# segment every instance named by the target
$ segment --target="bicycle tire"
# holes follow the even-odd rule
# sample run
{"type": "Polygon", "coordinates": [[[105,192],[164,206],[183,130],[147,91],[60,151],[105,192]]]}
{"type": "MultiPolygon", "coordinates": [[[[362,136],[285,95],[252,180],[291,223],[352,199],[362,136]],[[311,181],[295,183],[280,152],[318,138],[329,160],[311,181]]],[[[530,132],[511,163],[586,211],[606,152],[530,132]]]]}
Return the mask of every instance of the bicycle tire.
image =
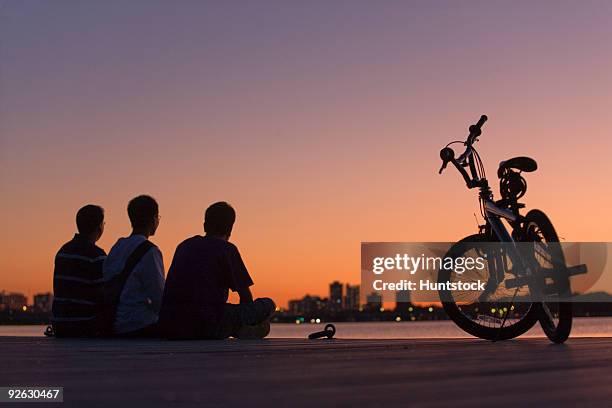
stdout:
{"type": "MultiPolygon", "coordinates": [[[[540,324],[547,337],[553,342],[559,344],[565,342],[568,338],[572,328],[573,312],[572,302],[539,302],[537,306],[540,324]],[[556,322],[550,310],[551,305],[555,310],[558,318],[558,322],[556,322]],[[552,305],[556,304],[556,308],[552,305]]],[[[526,235],[529,240],[530,229],[538,229],[547,243],[558,243],[559,239],[552,223],[545,213],[536,209],[528,212],[524,222],[526,235]]],[[[568,275],[557,275],[554,282],[559,288],[559,295],[564,296],[571,294],[571,287],[568,275]]],[[[552,250],[556,252],[552,259],[555,259],[559,261],[557,265],[552,266],[556,268],[565,266],[565,260],[561,246],[557,244],[552,247],[552,250]]]]}
{"type": "MultiPolygon", "coordinates": [[[[467,333],[480,338],[491,341],[512,339],[523,334],[532,328],[538,321],[540,314],[540,309],[531,304],[527,305],[528,309],[521,318],[511,325],[498,328],[490,327],[479,324],[464,314],[458,304],[454,301],[444,301],[448,299],[449,292],[440,290],[439,293],[444,310],[454,323],[467,333]]],[[[464,238],[453,245],[449,250],[445,256],[454,257],[460,255],[458,252],[465,253],[466,243],[472,243],[491,242],[491,238],[487,237],[482,234],[476,234],[464,238]]],[[[438,282],[444,282],[450,279],[451,270],[441,269],[438,275],[438,282]]]]}

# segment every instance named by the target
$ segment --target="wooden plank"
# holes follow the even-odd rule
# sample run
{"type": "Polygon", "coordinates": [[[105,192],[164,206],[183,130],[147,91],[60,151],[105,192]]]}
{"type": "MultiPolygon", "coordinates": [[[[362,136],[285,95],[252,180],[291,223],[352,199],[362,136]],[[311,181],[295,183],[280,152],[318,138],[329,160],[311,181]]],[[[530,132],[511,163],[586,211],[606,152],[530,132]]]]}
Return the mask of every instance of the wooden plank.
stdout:
{"type": "Polygon", "coordinates": [[[177,342],[154,340],[77,340],[19,337],[0,337],[0,385],[45,385],[64,386],[64,406],[134,406],[138,405],[161,406],[171,402],[199,405],[232,405],[353,406],[357,404],[384,405],[458,406],[491,404],[495,406],[554,405],[560,406],[581,404],[606,405],[612,401],[612,338],[589,338],[571,339],[566,345],[554,345],[543,339],[527,339],[493,343],[475,339],[361,340],[320,340],[274,339],[259,341],[185,341],[177,342]]]}

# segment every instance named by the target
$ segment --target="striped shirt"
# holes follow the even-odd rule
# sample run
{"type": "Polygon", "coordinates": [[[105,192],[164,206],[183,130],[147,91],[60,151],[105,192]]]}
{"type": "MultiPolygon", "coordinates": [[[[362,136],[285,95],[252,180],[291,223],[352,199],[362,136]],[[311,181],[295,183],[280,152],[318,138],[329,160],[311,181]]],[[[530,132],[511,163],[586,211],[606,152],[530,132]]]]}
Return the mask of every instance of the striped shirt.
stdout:
{"type": "Polygon", "coordinates": [[[103,274],[102,267],[106,254],[103,250],[81,235],[75,234],[74,238],[62,246],[55,258],[54,281],[53,280],[54,298],[52,310],[53,314],[53,322],[89,322],[94,318],[102,302],[103,290],[103,274]]]}

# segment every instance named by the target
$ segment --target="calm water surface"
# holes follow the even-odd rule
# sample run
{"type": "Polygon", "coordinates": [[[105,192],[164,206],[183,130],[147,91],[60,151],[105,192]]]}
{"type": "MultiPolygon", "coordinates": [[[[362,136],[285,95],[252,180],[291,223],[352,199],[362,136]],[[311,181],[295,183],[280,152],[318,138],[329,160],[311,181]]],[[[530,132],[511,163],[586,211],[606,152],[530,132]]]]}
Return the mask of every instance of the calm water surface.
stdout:
{"type": "MultiPolygon", "coordinates": [[[[361,339],[423,338],[455,338],[470,337],[450,321],[434,321],[430,322],[374,322],[352,323],[335,323],[337,329],[336,338],[361,339]]],[[[589,318],[575,318],[572,331],[572,337],[612,337],[612,317],[593,317],[589,318]]],[[[324,329],[325,323],[317,324],[272,324],[270,338],[305,338],[310,332],[324,329]]],[[[43,331],[46,326],[0,326],[0,336],[43,336],[43,331]]],[[[540,327],[537,325],[521,337],[543,337],[544,335],[540,327]]]]}

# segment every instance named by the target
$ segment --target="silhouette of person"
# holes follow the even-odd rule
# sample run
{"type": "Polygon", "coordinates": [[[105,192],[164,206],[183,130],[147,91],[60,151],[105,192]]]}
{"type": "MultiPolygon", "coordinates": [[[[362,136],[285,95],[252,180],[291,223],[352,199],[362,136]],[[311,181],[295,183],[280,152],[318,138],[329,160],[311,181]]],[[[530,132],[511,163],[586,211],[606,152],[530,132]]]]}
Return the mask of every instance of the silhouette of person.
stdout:
{"type": "Polygon", "coordinates": [[[96,332],[95,321],[96,314],[101,306],[103,285],[103,262],[106,257],[105,251],[94,244],[102,237],[104,229],[104,211],[102,207],[90,204],[79,209],[76,215],[76,223],[78,232],[74,235],[73,239],[63,245],[56,255],[53,284],[54,298],[52,306],[52,324],[55,335],[59,337],[73,337],[94,336],[96,332]]]}
{"type": "Polygon", "coordinates": [[[226,202],[216,202],[206,209],[204,225],[205,236],[197,235],[187,239],[178,245],[169,270],[165,288],[159,324],[163,334],[170,339],[222,339],[230,337],[245,339],[262,338],[268,335],[270,328],[270,319],[275,310],[275,304],[270,298],[261,298],[254,300],[250,288],[253,282],[236,246],[228,241],[232,231],[236,216],[234,209],[226,202]],[[240,304],[227,303],[229,290],[237,292],[240,298],[240,304]]]}
{"type": "Polygon", "coordinates": [[[130,337],[148,337],[157,335],[157,324],[164,286],[164,268],[162,255],[159,249],[148,241],[149,237],[154,235],[159,225],[160,218],[158,205],[154,198],[147,195],[141,195],[131,200],[128,205],[128,214],[132,228],[132,232],[129,237],[120,238],[111,249],[103,265],[104,278],[108,283],[119,274],[123,273],[135,253],[139,252],[139,248],[146,247],[137,259],[133,259],[134,263],[122,286],[119,290],[119,296],[113,323],[113,330],[115,335],[130,337]]]}

